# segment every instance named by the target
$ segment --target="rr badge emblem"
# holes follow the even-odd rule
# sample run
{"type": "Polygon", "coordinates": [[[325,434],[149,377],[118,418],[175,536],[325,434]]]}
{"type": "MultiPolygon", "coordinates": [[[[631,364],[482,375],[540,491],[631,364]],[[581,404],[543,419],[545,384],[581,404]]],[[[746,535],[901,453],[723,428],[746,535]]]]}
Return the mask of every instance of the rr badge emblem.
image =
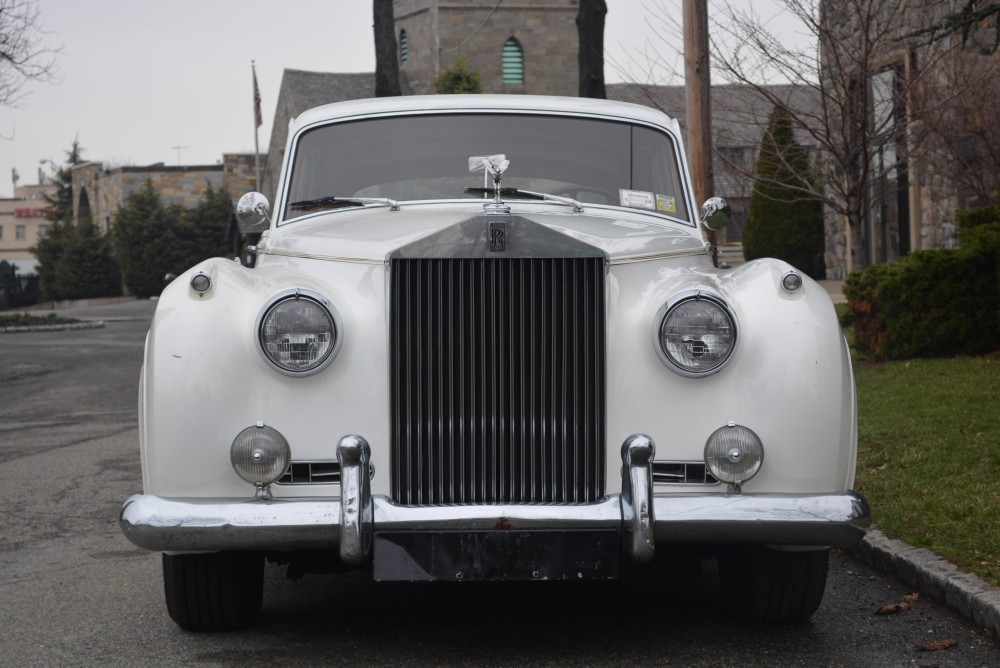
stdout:
{"type": "Polygon", "coordinates": [[[504,221],[489,221],[488,233],[489,237],[489,248],[490,252],[501,252],[505,250],[506,242],[506,226],[504,221]]]}

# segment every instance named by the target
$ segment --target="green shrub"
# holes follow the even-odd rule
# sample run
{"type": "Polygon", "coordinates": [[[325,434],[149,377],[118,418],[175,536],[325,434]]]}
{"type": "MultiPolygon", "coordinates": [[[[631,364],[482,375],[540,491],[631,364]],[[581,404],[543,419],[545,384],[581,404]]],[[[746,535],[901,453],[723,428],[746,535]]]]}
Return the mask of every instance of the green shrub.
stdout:
{"type": "MultiPolygon", "coordinates": [[[[959,226],[959,239],[962,248],[980,251],[991,254],[997,259],[998,267],[1000,267],[1000,190],[998,190],[998,200],[987,206],[956,212],[956,219],[959,226]]],[[[1000,270],[995,277],[1000,290],[1000,270]]]]}
{"type": "Polygon", "coordinates": [[[855,346],[879,359],[898,359],[984,353],[1000,343],[997,330],[998,286],[995,277],[997,273],[997,256],[980,248],[964,248],[956,250],[917,251],[890,264],[879,264],[849,275],[844,287],[850,310],[847,320],[853,325],[855,346]]]}
{"type": "Polygon", "coordinates": [[[432,82],[438,94],[478,94],[482,92],[481,77],[479,70],[470,70],[462,56],[457,56],[450,67],[441,70],[432,82]]]}

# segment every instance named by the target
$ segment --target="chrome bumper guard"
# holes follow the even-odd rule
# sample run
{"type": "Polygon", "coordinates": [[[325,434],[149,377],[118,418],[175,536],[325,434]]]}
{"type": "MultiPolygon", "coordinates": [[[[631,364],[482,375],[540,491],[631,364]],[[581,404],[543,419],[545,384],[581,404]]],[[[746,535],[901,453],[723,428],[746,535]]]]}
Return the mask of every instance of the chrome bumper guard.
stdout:
{"type": "Polygon", "coordinates": [[[748,542],[783,545],[848,547],[860,541],[870,523],[870,508],[863,496],[852,491],[834,494],[799,495],[654,494],[652,481],[653,441],[639,434],[627,438],[622,447],[623,471],[622,492],[593,503],[576,505],[400,506],[383,496],[372,496],[369,485],[370,448],[363,438],[351,435],[343,437],[337,447],[341,468],[342,497],[267,499],[239,498],[167,498],[150,495],[135,495],[126,500],[119,519],[123,535],[139,548],[167,552],[230,550],[258,550],[337,549],[344,564],[361,565],[370,561],[373,535],[378,532],[601,531],[620,531],[623,551],[632,562],[643,563],[653,560],[657,542],[713,543],[748,542]]]}

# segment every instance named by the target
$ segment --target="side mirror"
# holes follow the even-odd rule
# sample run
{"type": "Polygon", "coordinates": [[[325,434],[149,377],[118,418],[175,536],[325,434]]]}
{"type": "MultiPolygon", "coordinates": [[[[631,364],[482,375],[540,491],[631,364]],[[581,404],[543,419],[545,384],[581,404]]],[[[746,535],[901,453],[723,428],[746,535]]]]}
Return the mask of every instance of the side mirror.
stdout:
{"type": "Polygon", "coordinates": [[[258,192],[250,192],[242,195],[237,204],[236,211],[236,215],[239,222],[245,226],[255,226],[259,225],[263,222],[270,224],[269,213],[269,203],[266,197],[258,192]]]}
{"type": "Polygon", "coordinates": [[[729,225],[731,218],[731,209],[725,199],[718,197],[712,197],[705,201],[700,212],[700,222],[706,228],[713,231],[720,231],[729,225]]]}

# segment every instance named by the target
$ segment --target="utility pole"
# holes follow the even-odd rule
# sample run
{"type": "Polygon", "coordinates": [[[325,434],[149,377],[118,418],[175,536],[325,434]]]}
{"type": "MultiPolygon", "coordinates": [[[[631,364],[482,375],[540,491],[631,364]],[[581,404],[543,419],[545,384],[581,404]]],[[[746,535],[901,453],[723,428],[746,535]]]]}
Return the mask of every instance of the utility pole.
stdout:
{"type": "MultiPolygon", "coordinates": [[[[696,201],[699,205],[713,195],[714,188],[712,165],[711,104],[707,0],[683,0],[686,108],[688,158],[696,201]]],[[[708,231],[709,241],[714,245],[716,241],[714,231],[708,231]]],[[[716,261],[714,250],[712,261],[716,261]]]]}

